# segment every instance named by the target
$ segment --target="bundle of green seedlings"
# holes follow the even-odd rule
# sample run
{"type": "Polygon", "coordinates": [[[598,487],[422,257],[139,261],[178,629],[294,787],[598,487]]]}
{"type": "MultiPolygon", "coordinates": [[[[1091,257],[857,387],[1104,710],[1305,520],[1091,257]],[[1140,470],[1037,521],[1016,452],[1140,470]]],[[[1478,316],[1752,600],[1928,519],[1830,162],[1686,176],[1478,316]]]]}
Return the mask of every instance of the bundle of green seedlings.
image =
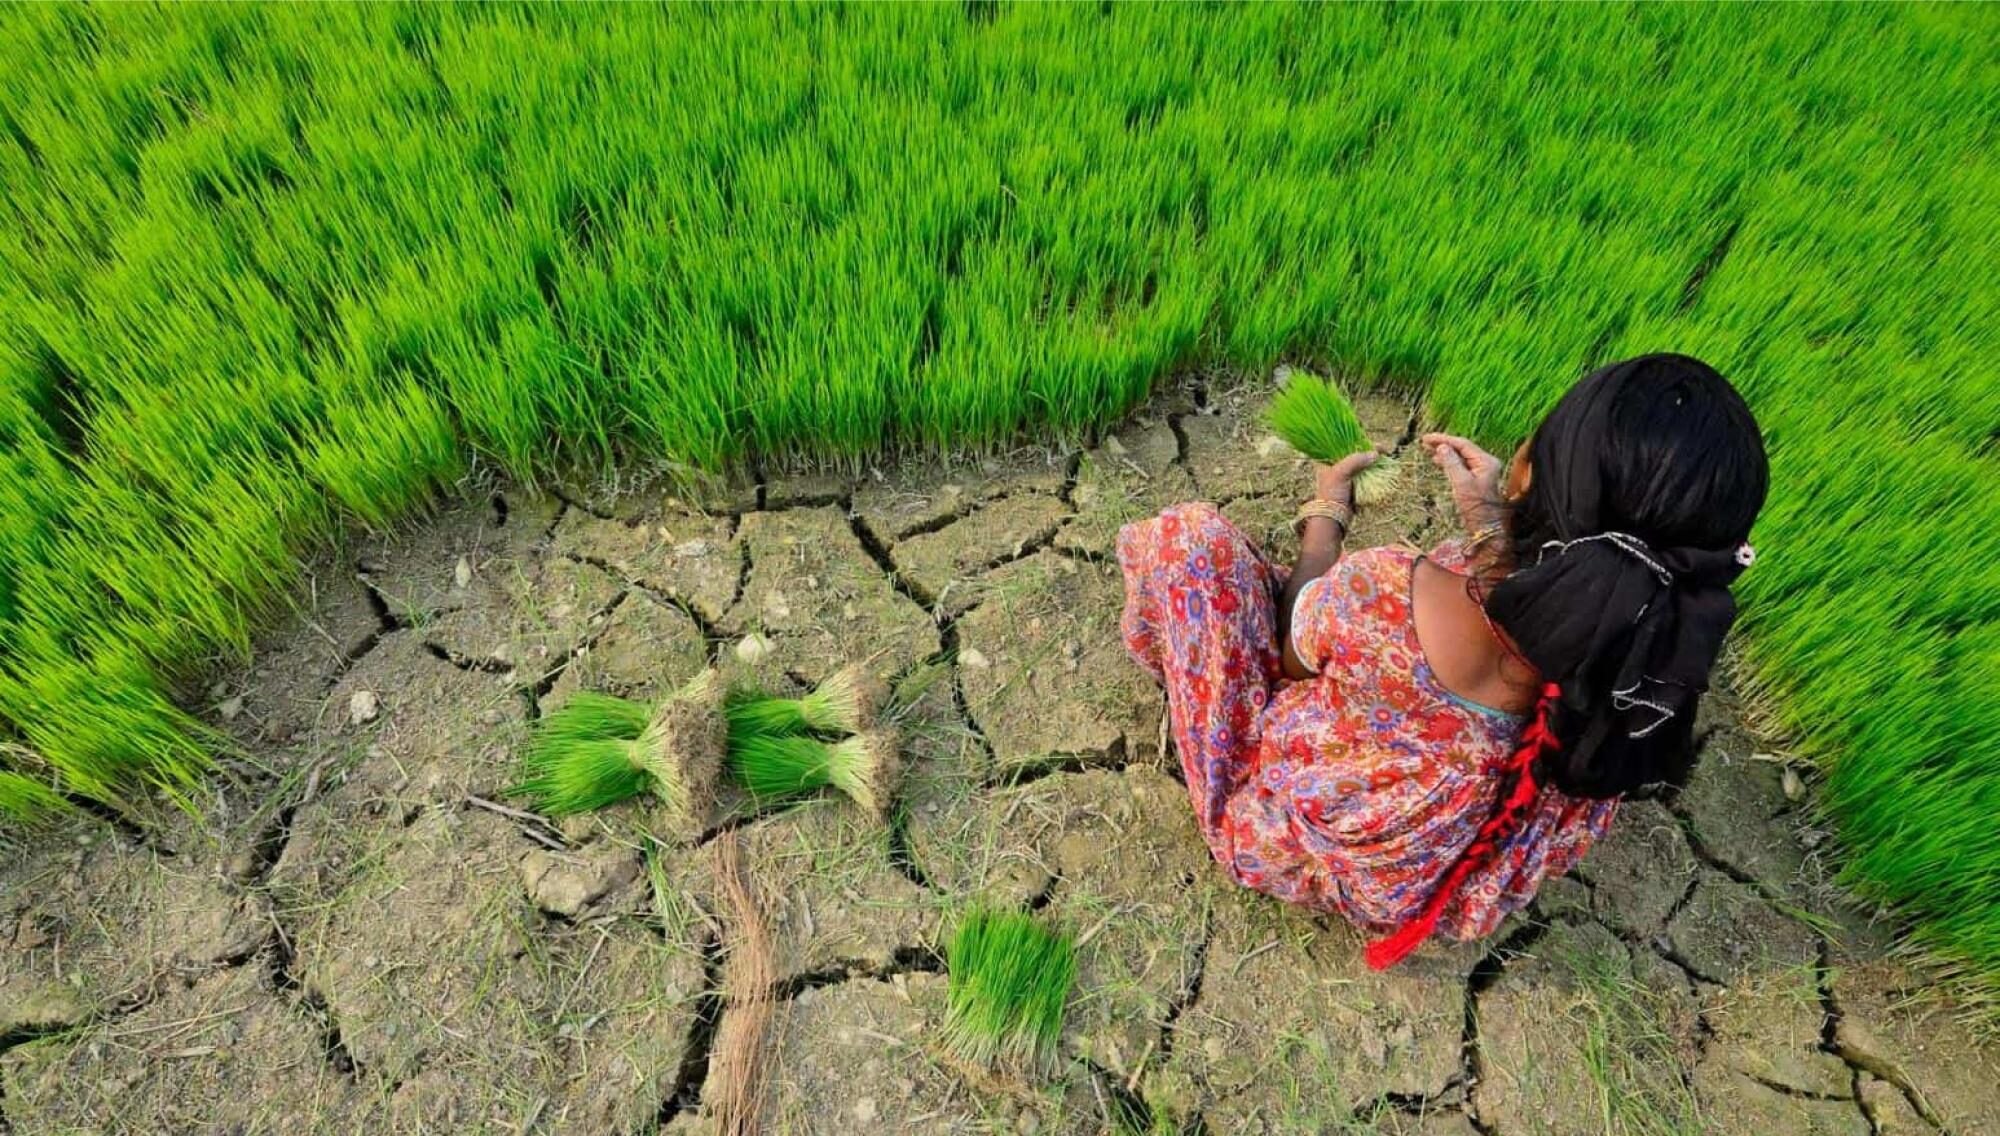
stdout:
{"type": "Polygon", "coordinates": [[[888,687],[859,665],[842,668],[810,693],[798,698],[776,697],[748,687],[732,689],[724,706],[728,723],[728,768],[759,804],[780,800],[834,786],[871,812],[886,812],[901,770],[897,732],[873,724],[888,700],[888,687]]]}
{"type": "MultiPolygon", "coordinates": [[[[1269,428],[1294,449],[1313,461],[1331,465],[1351,455],[1373,449],[1349,398],[1330,382],[1309,374],[1295,373],[1273,398],[1266,411],[1269,428]]],[[[1396,460],[1383,455],[1356,476],[1354,485],[1355,503],[1361,507],[1380,503],[1393,493],[1399,468],[1396,460]]]]}
{"type": "Polygon", "coordinates": [[[663,803],[665,826],[681,836],[698,831],[708,809],[727,742],[727,723],[723,712],[724,686],[715,672],[706,672],[656,705],[593,692],[580,692],[561,708],[540,720],[522,762],[522,778],[506,792],[529,800],[536,810],[548,816],[565,816],[596,810],[651,792],[663,803]]]}
{"type": "Polygon", "coordinates": [[[948,950],[948,1007],[944,1040],[947,1047],[964,1059],[981,1067],[1005,1063],[1024,1068],[1044,1068],[1052,1061],[1062,1029],[1067,1000],[1075,975],[1074,945],[1068,936],[1046,926],[1030,913],[976,905],[963,916],[948,950]]]}

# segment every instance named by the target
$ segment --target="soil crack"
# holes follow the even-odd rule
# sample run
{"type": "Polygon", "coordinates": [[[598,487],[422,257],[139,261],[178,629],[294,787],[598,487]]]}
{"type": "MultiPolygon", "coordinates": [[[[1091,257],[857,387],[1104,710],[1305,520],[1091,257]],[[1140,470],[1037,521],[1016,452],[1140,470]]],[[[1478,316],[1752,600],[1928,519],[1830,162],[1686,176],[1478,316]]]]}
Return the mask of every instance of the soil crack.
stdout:
{"type": "Polygon", "coordinates": [[[1695,824],[1692,817],[1676,803],[1662,802],[1678,823],[1691,852],[1704,865],[1738,883],[1753,888],[1762,899],[1771,900],[1779,898],[1770,886],[1714,851],[1707,843],[1695,824]]]}
{"type": "Polygon", "coordinates": [[[1178,1033],[1178,1023],[1185,1011],[1199,1002],[1206,974],[1208,955],[1216,937],[1212,920],[1194,953],[1191,976],[1183,992],[1170,1005],[1162,1022],[1159,1046],[1162,1066],[1173,1056],[1178,1033]]]}
{"type": "Polygon", "coordinates": [[[498,675],[505,675],[516,671],[514,666],[499,659],[468,656],[452,650],[438,643],[427,640],[423,643],[424,649],[434,657],[462,671],[498,675]]]}
{"type": "Polygon", "coordinates": [[[695,1001],[696,1014],[673,1089],[662,1103],[656,1117],[656,1127],[663,1132],[679,1114],[700,1108],[703,1088],[708,1077],[715,1039],[724,1008],[723,975],[726,952],[720,937],[710,933],[702,939],[703,989],[695,1001]]]}
{"type": "Polygon", "coordinates": [[[887,964],[878,965],[860,961],[844,961],[782,979],[774,987],[770,997],[778,1001],[788,1001],[809,990],[819,989],[857,980],[886,980],[897,976],[916,973],[945,974],[945,960],[934,948],[921,945],[898,947],[887,964]]]}
{"type": "MultiPolygon", "coordinates": [[[[1816,969],[1823,1015],[1821,1050],[1835,1056],[1848,1066],[1852,1074],[1852,1092],[1857,1104],[1861,1101],[1860,1080],[1861,1073],[1868,1073],[1894,1088],[1926,1124],[1941,1131],[1948,1130],[1943,1119],[1930,1104],[1927,1098],[1897,1067],[1870,1054],[1857,1051],[1841,1043],[1838,1030],[1845,1016],[1834,992],[1831,944],[1825,936],[1818,936],[1819,956],[1816,969]]],[[[1861,1109],[1873,1132],[1877,1126],[1875,1120],[1864,1104],[1861,1109]]]]}
{"type": "Polygon", "coordinates": [[[906,808],[898,807],[892,811],[888,821],[888,842],[890,863],[894,870],[911,883],[928,892],[939,891],[917,860],[910,842],[908,827],[909,821],[906,808]]]}
{"type": "Polygon", "coordinates": [[[1078,1062],[1088,1070],[1106,1130],[1113,1132],[1151,1133],[1156,1131],[1152,1109],[1148,1102],[1126,1081],[1094,1061],[1079,1056],[1078,1062]]]}
{"type": "MultiPolygon", "coordinates": [[[[407,624],[396,616],[387,599],[370,575],[357,563],[355,567],[355,578],[361,585],[364,596],[378,623],[378,629],[366,644],[370,650],[383,636],[407,629],[407,624]]],[[[358,661],[360,654],[366,654],[364,650],[358,652],[350,662],[358,661]]]]}
{"type": "Polygon", "coordinates": [[[1059,501],[1072,510],[1076,508],[1074,496],[1080,476],[1084,452],[1079,450],[1070,454],[1065,461],[1063,481],[1056,495],[1059,501]]]}
{"type": "Polygon", "coordinates": [[[936,602],[905,577],[895,565],[888,547],[881,543],[869,527],[853,514],[850,504],[846,511],[850,529],[866,554],[886,577],[895,591],[927,613],[932,613],[936,602]]]}
{"type": "Polygon", "coordinates": [[[1013,764],[995,774],[984,787],[988,789],[1017,788],[1057,774],[1078,774],[1094,770],[1121,773],[1133,766],[1126,740],[1121,737],[1102,749],[1049,755],[1013,764]]]}
{"type": "MultiPolygon", "coordinates": [[[[1501,978],[1509,959],[1524,955],[1549,929],[1547,924],[1530,921],[1501,939],[1467,973],[1461,1040],[1461,1063],[1455,1086],[1448,1083],[1445,1092],[1460,1088],[1470,1101],[1473,1088],[1479,1084],[1484,1071],[1479,1031],[1478,1001],[1501,978]]],[[[1474,1109],[1467,1108],[1466,1116],[1478,1131],[1491,1135],[1491,1127],[1481,1124],[1474,1109]]]]}
{"type": "Polygon", "coordinates": [[[1183,423],[1184,415],[1169,415],[1165,421],[1176,441],[1176,454],[1171,464],[1187,469],[1191,447],[1183,423]]]}
{"type": "Polygon", "coordinates": [[[941,650],[934,661],[947,667],[949,674],[954,708],[980,747],[984,759],[989,766],[997,761],[997,753],[983,727],[971,711],[965,691],[961,669],[955,664],[962,648],[956,619],[950,619],[939,625],[941,650]]]}

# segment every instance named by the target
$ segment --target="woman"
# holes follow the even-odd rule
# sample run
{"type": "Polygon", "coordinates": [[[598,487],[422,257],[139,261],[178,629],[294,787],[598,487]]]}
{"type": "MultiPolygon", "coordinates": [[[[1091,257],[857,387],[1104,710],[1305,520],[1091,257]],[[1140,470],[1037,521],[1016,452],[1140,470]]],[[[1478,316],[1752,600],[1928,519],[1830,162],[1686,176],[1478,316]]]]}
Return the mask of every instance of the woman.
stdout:
{"type": "Polygon", "coordinates": [[[1316,471],[1316,496],[1301,508],[1302,556],[1289,574],[1274,566],[1210,505],[1183,505],[1121,531],[1118,549],[1128,595],[1123,627],[1127,649],[1166,685],[1173,734],[1200,825],[1217,860],[1240,882],[1285,900],[1339,913],[1369,931],[1389,933],[1368,948],[1371,966],[1391,966],[1435,930],[1456,939],[1484,936],[1533,897],[1543,879],[1564,874],[1608,827],[1620,795],[1644,785],[1683,783],[1694,763],[1694,710],[1736,608],[1727,587],[1754,558],[1746,538],[1768,489],[1762,436],[1741,396],[1711,367],[1682,355],[1652,355],[1608,366],[1577,383],[1506,466],[1464,439],[1429,433],[1421,441],[1445,472],[1468,536],[1427,553],[1382,547],[1342,556],[1355,474],[1377,456],[1363,453],[1316,471]]]}

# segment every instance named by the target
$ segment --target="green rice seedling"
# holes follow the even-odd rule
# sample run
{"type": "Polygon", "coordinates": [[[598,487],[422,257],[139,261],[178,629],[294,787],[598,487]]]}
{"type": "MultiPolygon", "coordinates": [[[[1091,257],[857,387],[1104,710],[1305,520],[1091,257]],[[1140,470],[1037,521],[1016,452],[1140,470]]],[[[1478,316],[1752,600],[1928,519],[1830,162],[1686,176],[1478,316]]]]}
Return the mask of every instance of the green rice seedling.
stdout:
{"type": "Polygon", "coordinates": [[[721,687],[711,674],[704,676],[654,707],[610,695],[582,692],[538,723],[522,760],[522,778],[506,792],[529,799],[537,810],[553,817],[587,812],[634,798],[650,789],[662,801],[669,826],[682,833],[696,824],[713,792],[714,771],[720,762],[722,720],[715,694],[721,687]]]}
{"type": "Polygon", "coordinates": [[[27,775],[7,770],[0,770],[0,816],[7,816],[25,825],[35,824],[63,812],[69,804],[64,798],[47,785],[27,775]]]}
{"type": "MultiPolygon", "coordinates": [[[[1267,421],[1272,431],[1304,456],[1318,463],[1332,464],[1348,456],[1373,449],[1348,398],[1330,382],[1310,375],[1296,374],[1276,393],[1266,410],[1267,421]]],[[[1381,503],[1393,493],[1398,472],[1398,462],[1383,455],[1354,478],[1355,504],[1365,506],[1381,503]]]]}
{"type": "Polygon", "coordinates": [[[808,732],[828,734],[854,734],[866,731],[887,704],[890,694],[888,686],[859,663],[841,668],[807,695],[795,699],[762,695],[748,688],[732,689],[726,704],[732,743],[757,736],[778,736],[808,732]]]}
{"type": "Polygon", "coordinates": [[[575,694],[559,709],[543,717],[537,725],[536,738],[543,742],[611,740],[636,741],[645,730],[652,717],[652,709],[644,703],[594,691],[582,691],[575,694]]]}
{"type": "Polygon", "coordinates": [[[640,796],[653,784],[633,741],[570,738],[558,740],[539,738],[522,759],[522,778],[506,790],[507,795],[525,798],[535,810],[548,816],[570,816],[606,807],[640,796]]]}
{"type": "Polygon", "coordinates": [[[820,790],[831,783],[829,743],[805,734],[753,733],[731,734],[727,764],[735,779],[760,803],[774,802],[820,790]]]}
{"type": "Polygon", "coordinates": [[[731,736],[728,764],[735,777],[759,803],[777,801],[834,786],[870,812],[885,814],[901,776],[900,737],[893,729],[876,729],[833,743],[812,736],[751,733],[731,736]]]}
{"type": "Polygon", "coordinates": [[[949,994],[944,1042],[949,1049],[976,1066],[991,1066],[1004,1063],[1029,1068],[1046,1068],[1054,1056],[1076,967],[1073,944],[1067,935],[1049,928],[1030,913],[997,909],[981,905],[964,913],[947,953],[949,994]]]}
{"type": "Polygon", "coordinates": [[[631,798],[646,790],[650,780],[634,746],[651,720],[651,710],[642,703],[592,692],[580,692],[562,707],[537,721],[522,761],[522,776],[506,793],[528,799],[536,810],[553,817],[595,810],[631,798]]]}

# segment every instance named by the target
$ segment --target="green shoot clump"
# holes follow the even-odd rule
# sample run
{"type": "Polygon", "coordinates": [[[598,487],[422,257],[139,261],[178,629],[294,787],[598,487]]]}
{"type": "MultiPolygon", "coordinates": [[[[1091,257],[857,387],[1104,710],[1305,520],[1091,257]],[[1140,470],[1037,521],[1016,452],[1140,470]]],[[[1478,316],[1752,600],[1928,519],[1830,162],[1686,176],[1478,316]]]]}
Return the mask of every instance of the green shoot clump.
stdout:
{"type": "Polygon", "coordinates": [[[728,758],[729,769],[758,803],[767,803],[815,791],[831,784],[829,743],[803,734],[749,734],[740,738],[732,736],[728,758]]]}
{"type": "Polygon", "coordinates": [[[868,728],[887,701],[890,693],[885,683],[858,664],[841,668],[809,694],[797,699],[767,696],[750,689],[731,690],[726,704],[732,745],[757,736],[780,736],[804,733],[857,734],[868,728]]]}
{"type": "Polygon", "coordinates": [[[536,811],[548,816],[566,816],[595,810],[636,797],[646,791],[651,779],[639,761],[634,742],[611,739],[539,739],[524,756],[522,779],[506,790],[507,795],[526,798],[536,811]]]}
{"type": "Polygon", "coordinates": [[[709,673],[655,706],[604,694],[583,692],[539,722],[522,760],[522,778],[505,792],[529,799],[537,810],[553,817],[590,811],[631,799],[650,789],[668,806],[670,824],[679,831],[687,829],[711,792],[723,742],[720,715],[715,704],[720,686],[709,673]]]}
{"type": "Polygon", "coordinates": [[[541,719],[536,736],[546,743],[615,739],[634,742],[641,736],[652,717],[652,709],[644,703],[596,692],[584,691],[574,695],[558,710],[541,719]]]}
{"type": "Polygon", "coordinates": [[[899,739],[893,730],[875,730],[837,742],[827,742],[805,734],[783,735],[753,734],[731,739],[728,761],[731,771],[756,801],[766,804],[833,786],[865,808],[878,813],[885,810],[900,774],[899,739]]]}
{"type": "Polygon", "coordinates": [[[1046,927],[1030,914],[976,906],[964,916],[953,938],[947,957],[949,989],[945,1044],[971,1063],[984,1066],[1005,1062],[1027,1067],[1045,1066],[1052,1058],[1062,1030],[1066,1002],[1075,974],[1074,946],[1067,936],[1046,927]]]}
{"type": "Polygon", "coordinates": [[[538,721],[522,761],[522,777],[505,793],[528,799],[536,810],[550,816],[562,816],[595,810],[637,796],[648,788],[648,776],[634,748],[652,714],[645,704],[594,692],[580,692],[562,707],[538,721]]]}
{"type": "MultiPolygon", "coordinates": [[[[1268,426],[1288,444],[1313,462],[1329,464],[1373,448],[1348,398],[1330,382],[1302,373],[1285,385],[1272,399],[1266,411],[1268,426]]],[[[1379,503],[1393,492],[1398,463],[1385,455],[1360,472],[1355,479],[1355,504],[1364,506],[1379,503]]]]}

